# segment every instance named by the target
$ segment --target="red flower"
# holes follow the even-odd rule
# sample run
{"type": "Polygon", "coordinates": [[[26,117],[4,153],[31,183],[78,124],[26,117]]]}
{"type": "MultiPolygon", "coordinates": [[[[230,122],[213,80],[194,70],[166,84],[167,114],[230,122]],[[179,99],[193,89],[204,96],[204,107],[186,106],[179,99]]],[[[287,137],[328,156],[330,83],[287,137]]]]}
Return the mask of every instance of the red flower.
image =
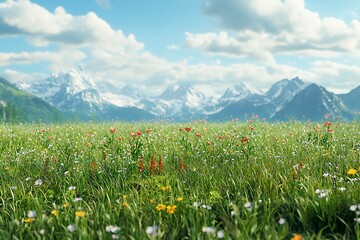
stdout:
{"type": "Polygon", "coordinates": [[[328,122],[328,121],[324,123],[324,126],[329,127],[331,126],[331,122],[328,122]]]}
{"type": "Polygon", "coordinates": [[[162,171],[164,169],[164,165],[163,164],[161,155],[159,155],[159,164],[158,162],[159,166],[159,170],[162,171]]]}
{"type": "Polygon", "coordinates": [[[142,133],[141,131],[137,131],[137,133],[135,133],[139,136],[143,134],[142,133]]]}
{"type": "Polygon", "coordinates": [[[191,128],[187,127],[184,129],[188,132],[192,131],[191,130],[191,128]]]}
{"type": "Polygon", "coordinates": [[[178,173],[179,172],[185,171],[187,166],[186,165],[183,159],[182,161],[181,159],[180,164],[178,169],[178,173]]]}
{"type": "Polygon", "coordinates": [[[121,141],[123,139],[120,137],[119,136],[118,141],[121,141]]]}
{"type": "Polygon", "coordinates": [[[179,128],[179,131],[182,131],[182,128],[179,128]]]}
{"type": "Polygon", "coordinates": [[[142,159],[142,155],[141,158],[138,169],[139,172],[143,172],[144,170],[144,163],[142,159]]]}
{"type": "Polygon", "coordinates": [[[201,137],[201,134],[200,133],[196,133],[196,137],[201,137]]]}
{"type": "Polygon", "coordinates": [[[116,129],[114,128],[110,128],[110,133],[114,134],[116,131],[116,129]]]}
{"type": "Polygon", "coordinates": [[[210,146],[208,145],[210,145],[212,144],[208,141],[207,140],[206,145],[210,146]]]}
{"type": "Polygon", "coordinates": [[[255,128],[251,126],[250,128],[249,126],[250,130],[252,130],[253,132],[254,129],[255,128]]]}
{"type": "Polygon", "coordinates": [[[146,129],[146,133],[150,133],[151,130],[150,129],[146,129]]]}
{"type": "Polygon", "coordinates": [[[240,141],[244,143],[248,141],[250,139],[247,137],[245,137],[240,140],[240,141]]]}
{"type": "Polygon", "coordinates": [[[220,134],[218,137],[218,139],[222,139],[223,138],[220,134]]]}
{"type": "Polygon", "coordinates": [[[150,171],[155,172],[156,170],[156,163],[154,159],[154,156],[152,156],[151,164],[150,167],[150,171]]]}

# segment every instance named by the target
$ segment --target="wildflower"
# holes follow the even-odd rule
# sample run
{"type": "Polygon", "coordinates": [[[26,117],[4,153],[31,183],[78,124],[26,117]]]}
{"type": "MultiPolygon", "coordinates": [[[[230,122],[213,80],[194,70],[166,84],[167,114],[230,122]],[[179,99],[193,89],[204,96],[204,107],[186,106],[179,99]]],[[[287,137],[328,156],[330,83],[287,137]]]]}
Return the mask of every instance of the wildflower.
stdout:
{"type": "Polygon", "coordinates": [[[89,146],[90,148],[91,144],[90,142],[86,142],[85,146],[86,145],[88,148],[89,146]]]}
{"type": "Polygon", "coordinates": [[[52,214],[55,216],[58,216],[59,212],[58,210],[52,210],[51,213],[52,214]]]}
{"type": "Polygon", "coordinates": [[[207,233],[209,233],[214,234],[216,231],[217,230],[213,227],[202,227],[202,232],[207,233]]]}
{"type": "Polygon", "coordinates": [[[245,208],[249,211],[253,210],[252,209],[252,203],[250,202],[246,202],[244,205],[245,208]]]}
{"type": "Polygon", "coordinates": [[[163,164],[161,155],[159,155],[159,164],[158,162],[159,166],[159,170],[162,171],[164,168],[164,164],[163,164]]]}
{"type": "Polygon", "coordinates": [[[128,197],[128,195],[123,195],[123,199],[127,199],[128,197]]]}
{"type": "Polygon", "coordinates": [[[316,189],[315,193],[317,194],[319,198],[323,198],[328,196],[328,190],[324,190],[316,189]]]}
{"type": "Polygon", "coordinates": [[[167,206],[166,209],[167,213],[172,214],[176,211],[177,206],[175,205],[170,205],[172,206],[167,206]]]}
{"type": "Polygon", "coordinates": [[[86,216],[86,212],[84,211],[76,211],[75,214],[77,217],[85,217],[86,216]]]}
{"type": "Polygon", "coordinates": [[[75,186],[71,186],[67,188],[69,189],[67,190],[71,191],[75,191],[76,187],[75,186]]]}
{"type": "Polygon", "coordinates": [[[154,156],[152,156],[151,164],[150,167],[150,171],[155,172],[156,170],[156,163],[154,159],[154,156]]]}
{"type": "Polygon", "coordinates": [[[279,220],[279,224],[282,225],[286,223],[286,220],[284,218],[280,218],[279,220]]]}
{"type": "Polygon", "coordinates": [[[201,134],[200,133],[196,133],[196,137],[201,137],[201,134]]]}
{"type": "Polygon", "coordinates": [[[179,202],[183,201],[185,199],[182,197],[178,197],[177,200],[179,202]]]}
{"type": "Polygon", "coordinates": [[[139,136],[143,134],[142,133],[141,131],[137,131],[137,133],[135,133],[139,136]]]}
{"type": "Polygon", "coordinates": [[[62,205],[64,206],[62,207],[66,208],[70,206],[70,204],[68,203],[66,203],[62,205]]]}
{"type": "Polygon", "coordinates": [[[224,233],[221,229],[220,231],[217,231],[217,237],[220,239],[224,238],[224,233]]]}
{"type": "Polygon", "coordinates": [[[194,207],[198,207],[202,204],[199,202],[194,202],[193,205],[194,207]]]}
{"type": "Polygon", "coordinates": [[[155,201],[156,200],[152,198],[151,200],[150,198],[150,203],[154,203],[155,201]]]}
{"type": "Polygon", "coordinates": [[[162,204],[158,204],[156,207],[157,212],[158,211],[161,211],[166,209],[166,205],[162,204]]]}
{"type": "Polygon", "coordinates": [[[152,236],[155,237],[158,235],[158,226],[149,226],[146,228],[146,232],[147,234],[152,236]]]}
{"type": "Polygon", "coordinates": [[[32,178],[28,177],[24,179],[26,180],[24,181],[27,181],[32,180],[30,179],[32,178]]]}
{"type": "Polygon", "coordinates": [[[39,186],[43,184],[43,181],[41,179],[37,179],[34,183],[35,186],[39,186]]]}
{"type": "Polygon", "coordinates": [[[71,224],[67,226],[67,230],[70,232],[72,232],[76,231],[76,225],[75,224],[71,224]]]}
{"type": "Polygon", "coordinates": [[[161,189],[163,191],[165,191],[169,190],[170,187],[168,186],[162,186],[161,189]]]}
{"type": "Polygon", "coordinates": [[[30,218],[36,218],[37,216],[37,212],[34,210],[30,210],[32,211],[29,211],[27,215],[29,219],[30,218]]]}
{"type": "Polygon", "coordinates": [[[324,123],[324,126],[329,127],[331,126],[331,122],[328,122],[328,121],[324,123]]]}
{"type": "Polygon", "coordinates": [[[356,211],[358,207],[358,205],[354,204],[356,205],[351,205],[350,208],[351,211],[356,211]]]}
{"type": "Polygon", "coordinates": [[[211,142],[207,141],[206,144],[206,145],[210,146],[208,145],[211,145],[211,142]]]}
{"type": "Polygon", "coordinates": [[[349,175],[355,175],[357,172],[357,170],[353,168],[352,168],[348,170],[347,173],[349,175]]]}
{"type": "Polygon", "coordinates": [[[360,218],[354,218],[354,221],[358,223],[360,223],[360,218]]]}
{"type": "Polygon", "coordinates": [[[191,130],[191,128],[187,127],[184,129],[188,132],[192,131],[191,130]]]}
{"type": "Polygon", "coordinates": [[[77,202],[82,200],[82,198],[80,197],[76,197],[78,198],[74,198],[73,201],[73,202],[77,202]]]}
{"type": "Polygon", "coordinates": [[[129,203],[128,202],[124,202],[123,205],[124,207],[128,208],[129,207],[129,203]]]}
{"type": "Polygon", "coordinates": [[[42,235],[46,234],[45,233],[45,231],[46,230],[43,229],[39,230],[39,233],[42,235]]]}
{"type": "Polygon", "coordinates": [[[152,131],[150,129],[146,129],[146,133],[150,133],[152,131]]]}
{"type": "Polygon", "coordinates": [[[141,159],[139,164],[138,171],[139,172],[143,172],[145,170],[144,165],[144,163],[142,159],[141,159]]]}
{"type": "Polygon", "coordinates": [[[299,234],[294,234],[292,238],[290,239],[293,240],[301,240],[304,238],[299,234]]]}
{"type": "Polygon", "coordinates": [[[240,140],[243,144],[244,143],[246,142],[250,139],[248,137],[245,137],[240,140]]]}
{"type": "Polygon", "coordinates": [[[347,189],[344,187],[340,187],[339,190],[343,192],[344,191],[347,189]]]}
{"type": "Polygon", "coordinates": [[[24,219],[25,224],[26,223],[29,223],[34,221],[37,219],[33,218],[28,218],[24,219]]]}
{"type": "Polygon", "coordinates": [[[181,162],[180,163],[178,168],[178,172],[180,172],[186,169],[186,165],[183,159],[179,161],[181,162]]]}
{"type": "Polygon", "coordinates": [[[120,137],[118,137],[118,141],[121,141],[123,139],[120,137]]]}
{"type": "Polygon", "coordinates": [[[110,133],[114,134],[116,131],[116,129],[111,127],[110,129],[110,133]]]}
{"type": "Polygon", "coordinates": [[[117,233],[121,228],[117,226],[109,225],[107,226],[106,226],[105,230],[107,231],[105,232],[117,233]]]}
{"type": "Polygon", "coordinates": [[[219,134],[218,139],[222,139],[224,137],[220,135],[219,134]]]}

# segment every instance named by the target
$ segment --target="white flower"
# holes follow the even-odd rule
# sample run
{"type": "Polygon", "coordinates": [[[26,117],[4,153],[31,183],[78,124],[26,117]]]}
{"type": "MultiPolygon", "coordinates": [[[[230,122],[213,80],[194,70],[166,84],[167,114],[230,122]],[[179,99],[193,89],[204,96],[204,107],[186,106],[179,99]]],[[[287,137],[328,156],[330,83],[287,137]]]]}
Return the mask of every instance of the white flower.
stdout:
{"type": "Polygon", "coordinates": [[[280,218],[279,220],[279,224],[282,225],[286,223],[286,220],[284,218],[280,218]]]}
{"type": "Polygon", "coordinates": [[[224,232],[220,230],[220,231],[217,232],[217,236],[219,239],[224,238],[224,232]]]}
{"type": "Polygon", "coordinates": [[[158,226],[149,226],[146,228],[146,232],[147,234],[152,236],[155,237],[158,235],[158,226]]]}
{"type": "Polygon", "coordinates": [[[71,186],[69,187],[68,188],[69,191],[73,191],[77,188],[75,186],[71,186]]]}
{"type": "Polygon", "coordinates": [[[34,185],[39,186],[43,184],[43,181],[41,179],[37,179],[34,183],[34,185]]]}
{"type": "Polygon", "coordinates": [[[121,228],[117,226],[109,225],[105,227],[106,231],[106,232],[117,233],[121,228]]]}
{"type": "Polygon", "coordinates": [[[24,179],[26,180],[24,181],[28,181],[32,178],[28,177],[24,179]]]}
{"type": "Polygon", "coordinates": [[[343,192],[344,191],[347,189],[344,187],[340,187],[339,190],[343,192]]]}
{"type": "Polygon", "coordinates": [[[358,223],[360,223],[360,218],[354,218],[354,221],[358,223]]]}
{"type": "Polygon", "coordinates": [[[328,196],[328,190],[324,190],[316,189],[315,193],[318,195],[318,198],[323,198],[328,196]]]}
{"type": "Polygon", "coordinates": [[[245,208],[251,208],[251,202],[246,202],[244,205],[245,208]]]}
{"type": "Polygon", "coordinates": [[[70,232],[72,232],[76,231],[76,225],[74,224],[69,225],[67,226],[67,230],[70,232]]]}
{"type": "Polygon", "coordinates": [[[235,216],[236,214],[237,213],[233,210],[232,212],[231,210],[231,216],[235,216]]]}
{"type": "Polygon", "coordinates": [[[216,231],[217,230],[213,227],[202,227],[202,232],[214,234],[216,231]]]}
{"type": "Polygon", "coordinates": [[[332,176],[328,173],[325,173],[324,172],[323,177],[325,177],[332,176]]]}
{"type": "Polygon", "coordinates": [[[112,234],[112,239],[119,239],[119,236],[115,235],[117,234],[112,234]]]}
{"type": "Polygon", "coordinates": [[[76,197],[78,198],[74,198],[73,201],[73,202],[77,202],[82,200],[82,198],[80,197],[76,197]]]}
{"type": "Polygon", "coordinates": [[[199,207],[201,203],[199,202],[194,202],[193,205],[195,207],[199,207]]]}
{"type": "Polygon", "coordinates": [[[43,229],[39,230],[39,233],[42,235],[46,234],[45,233],[45,231],[46,230],[43,229]]]}
{"type": "Polygon", "coordinates": [[[356,211],[358,206],[356,205],[351,205],[350,208],[351,211],[356,211]]]}
{"type": "Polygon", "coordinates": [[[29,211],[27,215],[29,219],[30,218],[36,218],[37,216],[37,212],[34,210],[30,210],[32,211],[29,211]]]}

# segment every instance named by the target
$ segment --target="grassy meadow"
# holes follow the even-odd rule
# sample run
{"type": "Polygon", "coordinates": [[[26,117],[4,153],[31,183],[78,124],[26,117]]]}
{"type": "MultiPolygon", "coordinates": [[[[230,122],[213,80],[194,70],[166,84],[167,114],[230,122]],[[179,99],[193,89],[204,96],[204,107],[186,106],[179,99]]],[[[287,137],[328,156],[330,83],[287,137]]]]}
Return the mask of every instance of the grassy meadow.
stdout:
{"type": "Polygon", "coordinates": [[[340,122],[304,123],[295,122],[271,124],[254,119],[246,122],[208,123],[201,121],[177,124],[163,123],[101,123],[47,125],[0,125],[0,239],[231,239],[360,239],[360,124],[340,122]]]}

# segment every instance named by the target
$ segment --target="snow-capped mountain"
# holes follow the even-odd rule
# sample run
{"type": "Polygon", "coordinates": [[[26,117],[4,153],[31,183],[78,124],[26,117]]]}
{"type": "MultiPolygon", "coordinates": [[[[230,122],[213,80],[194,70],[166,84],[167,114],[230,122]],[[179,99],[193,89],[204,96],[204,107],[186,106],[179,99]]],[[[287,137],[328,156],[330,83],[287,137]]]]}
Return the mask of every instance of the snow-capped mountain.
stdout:
{"type": "Polygon", "coordinates": [[[186,85],[172,86],[168,87],[160,96],[153,98],[149,98],[142,101],[144,108],[149,111],[157,115],[162,116],[169,118],[174,118],[181,119],[191,117],[196,117],[203,114],[204,108],[209,104],[210,98],[209,98],[199,90],[187,84],[186,85]]]}
{"type": "Polygon", "coordinates": [[[253,115],[258,115],[262,118],[273,120],[300,119],[311,118],[317,119],[325,113],[350,119],[355,108],[354,102],[357,98],[358,90],[338,96],[317,85],[305,82],[296,77],[290,80],[284,79],[276,83],[265,93],[261,93],[242,83],[237,84],[227,89],[220,98],[208,97],[199,90],[188,84],[168,87],[163,93],[156,97],[150,97],[140,90],[127,84],[124,88],[118,88],[112,84],[104,81],[96,84],[82,67],[77,67],[68,72],[53,73],[46,79],[31,83],[18,83],[18,87],[41,98],[63,112],[68,112],[87,117],[80,119],[119,120],[147,120],[155,118],[166,119],[173,119],[177,121],[187,121],[205,117],[211,120],[229,120],[233,118],[245,119],[253,115]]]}

